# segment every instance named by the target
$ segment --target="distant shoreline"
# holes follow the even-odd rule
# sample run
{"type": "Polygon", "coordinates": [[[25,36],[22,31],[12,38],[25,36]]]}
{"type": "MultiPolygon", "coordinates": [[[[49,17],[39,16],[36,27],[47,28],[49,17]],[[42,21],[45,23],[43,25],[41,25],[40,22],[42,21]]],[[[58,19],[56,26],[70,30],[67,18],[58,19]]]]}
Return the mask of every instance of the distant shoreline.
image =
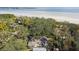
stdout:
{"type": "Polygon", "coordinates": [[[0,13],[1,14],[13,14],[17,16],[23,16],[34,17],[38,17],[51,18],[55,19],[57,21],[61,21],[62,22],[66,21],[70,23],[79,24],[79,13],[70,13],[58,12],[51,12],[53,13],[47,12],[32,12],[20,13],[15,12],[17,13],[5,12],[4,13],[0,13]]]}

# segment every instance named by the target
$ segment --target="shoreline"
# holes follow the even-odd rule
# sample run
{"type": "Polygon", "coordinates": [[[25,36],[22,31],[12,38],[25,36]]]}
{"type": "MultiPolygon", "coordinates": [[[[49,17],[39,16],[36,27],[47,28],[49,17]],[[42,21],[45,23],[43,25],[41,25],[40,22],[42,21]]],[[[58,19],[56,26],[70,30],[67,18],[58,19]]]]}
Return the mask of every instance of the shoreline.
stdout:
{"type": "Polygon", "coordinates": [[[56,21],[65,22],[66,21],[70,23],[79,24],[79,13],[70,13],[58,12],[60,13],[56,12],[51,12],[53,13],[47,12],[26,12],[28,13],[24,12],[26,13],[19,12],[21,13],[15,12],[16,13],[12,12],[3,12],[5,13],[0,13],[1,14],[14,14],[16,16],[23,16],[34,17],[38,17],[42,18],[40,17],[48,18],[52,18],[56,20],[56,21]]]}

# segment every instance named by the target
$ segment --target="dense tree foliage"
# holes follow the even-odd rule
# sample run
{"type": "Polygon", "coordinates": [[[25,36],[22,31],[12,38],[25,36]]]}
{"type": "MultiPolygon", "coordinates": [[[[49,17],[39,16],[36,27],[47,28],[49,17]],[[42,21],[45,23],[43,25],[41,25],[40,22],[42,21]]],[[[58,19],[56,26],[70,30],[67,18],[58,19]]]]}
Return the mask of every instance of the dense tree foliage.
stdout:
{"type": "Polygon", "coordinates": [[[33,17],[21,16],[19,17],[12,14],[0,14],[0,50],[9,51],[14,51],[18,50],[16,51],[23,50],[27,50],[25,51],[30,50],[32,49],[30,48],[29,48],[28,44],[30,40],[40,40],[40,37],[44,37],[43,36],[47,37],[47,46],[44,47],[48,49],[47,50],[53,51],[54,50],[67,51],[71,50],[69,51],[79,50],[79,24],[74,24],[66,22],[58,22],[54,19],[50,18],[43,18],[43,17],[41,18],[37,17],[33,17]]]}

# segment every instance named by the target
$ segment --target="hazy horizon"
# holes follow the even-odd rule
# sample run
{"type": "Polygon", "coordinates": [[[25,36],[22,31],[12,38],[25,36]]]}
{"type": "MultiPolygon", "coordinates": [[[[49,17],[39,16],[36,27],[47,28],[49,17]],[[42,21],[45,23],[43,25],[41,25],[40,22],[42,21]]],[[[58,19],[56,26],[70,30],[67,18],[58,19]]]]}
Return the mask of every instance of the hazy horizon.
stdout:
{"type": "Polygon", "coordinates": [[[53,18],[57,20],[58,21],[67,21],[71,23],[74,23],[79,24],[79,7],[0,7],[0,14],[7,13],[5,14],[9,13],[7,14],[12,14],[24,16],[29,16],[40,17],[53,18]]]}

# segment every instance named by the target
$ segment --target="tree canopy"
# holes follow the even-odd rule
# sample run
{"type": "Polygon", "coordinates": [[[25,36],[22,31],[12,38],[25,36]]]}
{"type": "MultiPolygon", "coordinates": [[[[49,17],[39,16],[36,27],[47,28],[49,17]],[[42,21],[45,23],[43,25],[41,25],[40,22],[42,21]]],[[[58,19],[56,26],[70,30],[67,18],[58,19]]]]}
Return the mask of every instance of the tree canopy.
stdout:
{"type": "Polygon", "coordinates": [[[28,45],[28,44],[31,38],[31,40],[40,40],[40,38],[44,36],[47,37],[47,46],[45,46],[46,49],[52,51],[57,49],[61,51],[67,50],[67,51],[71,50],[69,51],[75,50],[79,50],[79,24],[74,24],[67,22],[59,22],[54,19],[50,18],[46,18],[42,17],[43,18],[36,17],[20,16],[19,17],[12,14],[0,14],[0,50],[4,50],[5,51],[9,50],[10,51],[14,51],[19,50],[17,51],[23,50],[27,50],[25,51],[31,50],[28,45]]]}

